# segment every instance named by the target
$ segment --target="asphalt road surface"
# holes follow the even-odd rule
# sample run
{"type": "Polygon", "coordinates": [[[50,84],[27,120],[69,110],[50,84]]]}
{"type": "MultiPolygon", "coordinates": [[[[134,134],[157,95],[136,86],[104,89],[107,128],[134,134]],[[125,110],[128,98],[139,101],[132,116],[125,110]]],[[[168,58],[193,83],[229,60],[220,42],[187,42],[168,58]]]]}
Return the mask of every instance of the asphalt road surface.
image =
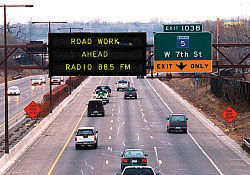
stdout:
{"type": "MultiPolygon", "coordinates": [[[[17,122],[24,117],[24,108],[32,101],[36,101],[36,102],[40,101],[43,97],[43,95],[49,91],[49,80],[45,74],[44,77],[46,77],[46,84],[39,85],[33,86],[31,84],[31,78],[34,77],[39,77],[39,75],[35,75],[37,76],[31,76],[16,80],[12,81],[8,83],[8,87],[14,86],[18,86],[21,92],[20,95],[14,96],[8,96],[9,106],[9,121],[10,126],[15,124],[17,122]]],[[[4,84],[0,84],[0,135],[4,130],[5,107],[4,102],[4,84]]],[[[54,84],[53,87],[55,87],[54,84]]]]}
{"type": "Polygon", "coordinates": [[[120,172],[120,163],[121,159],[118,154],[127,148],[142,148],[148,155],[148,164],[163,175],[171,174],[172,175],[223,175],[250,175],[250,165],[228,147],[215,135],[209,130],[181,103],[156,80],[151,80],[139,79],[128,77],[93,77],[75,98],[63,111],[48,129],[6,173],[7,174],[43,175],[47,174],[60,175],[113,175],[120,172]],[[96,86],[101,84],[110,86],[112,90],[109,104],[105,105],[106,117],[87,117],[86,110],[86,105],[92,94],[96,86]],[[99,140],[97,149],[86,149],[76,150],[74,143],[73,132],[79,126],[94,126],[99,132],[99,140]],[[188,123],[189,130],[188,134],[166,132],[166,117],[172,112],[184,113],[189,118],[188,123]],[[132,86],[138,89],[138,99],[123,99],[123,92],[117,92],[115,89],[115,82],[120,78],[126,79],[130,81],[132,86]]]}

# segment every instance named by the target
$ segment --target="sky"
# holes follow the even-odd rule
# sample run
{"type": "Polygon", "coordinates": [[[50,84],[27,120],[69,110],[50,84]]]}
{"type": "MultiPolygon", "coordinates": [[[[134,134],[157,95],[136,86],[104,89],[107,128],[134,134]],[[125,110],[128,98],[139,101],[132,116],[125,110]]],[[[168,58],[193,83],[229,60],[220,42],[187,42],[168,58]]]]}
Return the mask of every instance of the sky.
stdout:
{"type": "MultiPolygon", "coordinates": [[[[65,21],[69,22],[80,21],[86,22],[95,20],[111,22],[147,22],[156,21],[156,20],[170,23],[174,21],[192,21],[215,20],[217,17],[225,19],[230,19],[233,17],[241,17],[250,18],[250,0],[1,0],[0,5],[7,4],[31,4],[35,6],[32,8],[7,8],[7,21],[14,23],[27,23],[32,20],[33,21],[65,21]]],[[[0,8],[0,24],[3,24],[3,8],[0,8]]]]}

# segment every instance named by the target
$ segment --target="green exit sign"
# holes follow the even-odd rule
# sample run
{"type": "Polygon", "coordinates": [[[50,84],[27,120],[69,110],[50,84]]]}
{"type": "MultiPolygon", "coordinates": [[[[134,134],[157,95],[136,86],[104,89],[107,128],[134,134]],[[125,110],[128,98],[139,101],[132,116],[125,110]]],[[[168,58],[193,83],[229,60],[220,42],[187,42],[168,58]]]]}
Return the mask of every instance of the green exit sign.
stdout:
{"type": "Polygon", "coordinates": [[[211,45],[212,47],[211,40],[211,33],[207,32],[181,33],[172,32],[174,33],[156,33],[154,36],[154,56],[155,60],[211,60],[211,50],[212,52],[211,45]]]}
{"type": "Polygon", "coordinates": [[[203,27],[202,24],[171,24],[169,25],[163,25],[164,29],[162,30],[165,32],[201,32],[203,31],[203,27]]]}

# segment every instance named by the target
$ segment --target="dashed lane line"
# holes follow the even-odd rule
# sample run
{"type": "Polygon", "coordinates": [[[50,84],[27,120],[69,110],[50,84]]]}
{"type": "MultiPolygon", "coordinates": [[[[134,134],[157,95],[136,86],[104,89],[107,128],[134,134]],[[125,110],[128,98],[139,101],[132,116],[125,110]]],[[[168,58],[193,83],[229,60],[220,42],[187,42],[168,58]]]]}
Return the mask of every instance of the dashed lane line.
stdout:
{"type": "MultiPolygon", "coordinates": [[[[201,147],[191,134],[188,132],[188,134],[194,142],[202,152],[207,158],[214,167],[218,172],[220,175],[224,175],[223,174],[221,171],[214,162],[201,147]]],[[[161,97],[159,94],[151,84],[148,80],[146,80],[151,87],[157,95],[161,100],[166,107],[168,108],[171,113],[173,113],[173,112],[170,108],[161,97]]]]}

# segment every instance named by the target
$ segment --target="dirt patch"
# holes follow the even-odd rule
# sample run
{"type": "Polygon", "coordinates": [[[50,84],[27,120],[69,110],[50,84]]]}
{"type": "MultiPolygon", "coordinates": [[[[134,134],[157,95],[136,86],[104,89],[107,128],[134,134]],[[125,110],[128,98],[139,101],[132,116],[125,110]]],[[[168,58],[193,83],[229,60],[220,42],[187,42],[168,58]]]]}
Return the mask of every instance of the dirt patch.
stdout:
{"type": "Polygon", "coordinates": [[[208,81],[204,80],[200,80],[197,84],[198,84],[198,88],[194,88],[194,81],[189,78],[185,79],[172,79],[169,81],[162,81],[169,86],[180,95],[208,117],[213,123],[239,144],[242,145],[243,141],[243,138],[250,137],[250,105],[234,105],[226,102],[220,99],[213,95],[210,91],[210,86],[208,81]],[[238,116],[235,121],[236,127],[233,129],[232,125],[228,127],[229,129],[226,128],[225,122],[221,115],[228,106],[230,106],[238,112],[238,116]]]}

